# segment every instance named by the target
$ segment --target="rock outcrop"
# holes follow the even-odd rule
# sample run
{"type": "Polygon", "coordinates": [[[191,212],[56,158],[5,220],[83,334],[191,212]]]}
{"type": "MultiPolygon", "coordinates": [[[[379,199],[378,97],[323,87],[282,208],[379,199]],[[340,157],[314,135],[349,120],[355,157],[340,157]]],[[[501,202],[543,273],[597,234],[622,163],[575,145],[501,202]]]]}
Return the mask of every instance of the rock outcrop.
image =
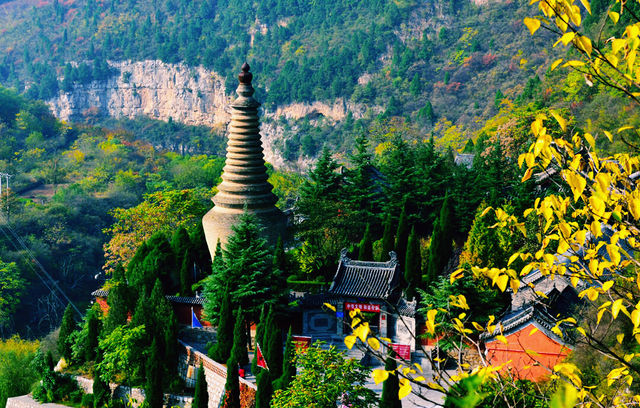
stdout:
{"type": "Polygon", "coordinates": [[[49,101],[54,114],[61,119],[71,121],[83,120],[85,116],[95,115],[131,118],[143,116],[166,121],[170,118],[175,121],[191,125],[214,125],[228,122],[230,116],[224,111],[230,99],[225,93],[224,80],[217,74],[202,67],[189,67],[183,64],[169,64],[156,60],[135,62],[125,61],[108,63],[120,73],[104,81],[93,81],[88,84],[75,86],[72,92],[60,92],[57,97],[49,101]]]}

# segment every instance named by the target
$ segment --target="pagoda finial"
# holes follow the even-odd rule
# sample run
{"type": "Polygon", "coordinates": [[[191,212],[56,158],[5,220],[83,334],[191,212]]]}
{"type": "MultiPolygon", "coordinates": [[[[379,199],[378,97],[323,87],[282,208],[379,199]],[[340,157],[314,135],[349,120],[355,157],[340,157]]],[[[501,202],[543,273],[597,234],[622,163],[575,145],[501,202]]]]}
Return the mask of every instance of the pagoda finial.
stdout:
{"type": "Polygon", "coordinates": [[[239,82],[242,84],[251,85],[252,78],[253,76],[251,72],[249,72],[250,68],[250,67],[247,62],[244,62],[241,68],[242,72],[238,75],[239,82]]]}

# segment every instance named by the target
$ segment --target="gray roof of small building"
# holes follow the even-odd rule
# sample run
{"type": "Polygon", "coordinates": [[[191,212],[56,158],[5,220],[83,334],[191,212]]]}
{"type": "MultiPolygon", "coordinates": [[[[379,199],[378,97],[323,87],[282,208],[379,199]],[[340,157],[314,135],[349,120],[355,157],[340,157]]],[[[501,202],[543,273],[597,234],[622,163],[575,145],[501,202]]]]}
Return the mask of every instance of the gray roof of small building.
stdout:
{"type": "Polygon", "coordinates": [[[555,327],[557,320],[555,319],[539,307],[534,306],[530,306],[509,313],[498,322],[493,332],[485,332],[480,337],[485,343],[494,341],[496,336],[501,334],[505,336],[520,331],[529,324],[532,323],[548,337],[561,344],[569,346],[573,343],[573,338],[561,324],[559,327],[563,334],[562,338],[552,331],[552,328],[555,327]]]}
{"type": "Polygon", "coordinates": [[[390,252],[390,260],[387,262],[374,262],[353,260],[347,257],[347,252],[344,248],[341,253],[341,257],[338,268],[328,292],[329,294],[344,297],[368,299],[377,299],[387,301],[398,293],[400,279],[400,275],[397,258],[395,252],[390,252]]]}
{"type": "MultiPolygon", "coordinates": [[[[187,304],[196,305],[204,305],[204,298],[200,297],[192,297],[170,296],[165,296],[166,299],[173,303],[187,304]]],[[[91,293],[92,296],[97,297],[107,298],[110,291],[103,289],[97,289],[91,293]]]]}

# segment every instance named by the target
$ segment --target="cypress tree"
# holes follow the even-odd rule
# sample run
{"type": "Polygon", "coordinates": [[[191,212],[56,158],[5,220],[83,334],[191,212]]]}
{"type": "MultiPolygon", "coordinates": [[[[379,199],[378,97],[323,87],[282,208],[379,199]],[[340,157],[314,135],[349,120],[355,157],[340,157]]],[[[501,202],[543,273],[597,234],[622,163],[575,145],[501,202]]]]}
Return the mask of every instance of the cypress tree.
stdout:
{"type": "Polygon", "coordinates": [[[406,295],[408,299],[412,299],[416,297],[417,294],[416,289],[420,286],[422,277],[421,276],[421,264],[420,243],[415,231],[415,227],[412,227],[408,240],[406,255],[404,265],[404,276],[407,286],[406,295]]]}
{"type": "MultiPolygon", "coordinates": [[[[399,387],[399,380],[397,374],[389,374],[389,377],[384,382],[379,408],[401,408],[402,404],[398,397],[399,387]]],[[[385,371],[392,371],[397,369],[397,364],[395,358],[395,354],[392,350],[385,362],[385,371]]]]}
{"type": "Polygon", "coordinates": [[[273,388],[269,371],[263,369],[259,374],[257,378],[257,389],[255,403],[255,408],[269,408],[271,399],[273,392],[273,388]]]}
{"type": "Polygon", "coordinates": [[[125,269],[124,268],[121,263],[118,263],[114,269],[111,276],[110,281],[110,282],[117,283],[126,283],[125,269]]]}
{"type": "MultiPolygon", "coordinates": [[[[395,250],[398,258],[401,262],[405,260],[406,256],[408,238],[409,232],[407,216],[406,211],[406,202],[403,206],[396,231],[395,250]]],[[[404,269],[404,265],[401,263],[401,269],[404,269]]]]}
{"type": "Polygon", "coordinates": [[[292,339],[292,329],[290,325],[288,332],[285,345],[285,349],[283,359],[283,364],[282,375],[274,385],[274,389],[286,389],[294,378],[296,374],[295,351],[295,346],[292,339]]]}
{"type": "Polygon", "coordinates": [[[180,272],[180,294],[183,296],[191,296],[192,294],[191,288],[192,282],[192,270],[193,260],[192,260],[188,250],[185,250],[182,257],[180,272]]]}
{"type": "Polygon", "coordinates": [[[59,332],[57,347],[59,353],[67,362],[70,361],[71,355],[71,346],[70,335],[74,332],[75,322],[73,316],[73,310],[70,303],[68,304],[64,312],[59,332]]]}
{"type": "Polygon", "coordinates": [[[269,368],[272,382],[278,379],[282,374],[283,355],[282,344],[282,336],[281,331],[276,322],[274,308],[271,308],[270,312],[267,318],[267,324],[265,328],[265,346],[263,349],[265,359],[269,368]]]}
{"type": "Polygon", "coordinates": [[[231,303],[230,294],[227,288],[224,293],[222,299],[217,330],[217,342],[209,351],[210,357],[218,362],[223,363],[229,359],[233,345],[233,314],[231,308],[231,303]]]}
{"type": "Polygon", "coordinates": [[[378,261],[383,262],[388,260],[389,256],[389,252],[394,249],[393,221],[391,214],[392,213],[388,213],[384,225],[384,231],[382,241],[382,252],[379,256],[378,261]]]}
{"type": "Polygon", "coordinates": [[[227,366],[227,375],[225,387],[226,395],[225,407],[230,408],[240,408],[240,391],[239,382],[238,363],[232,354],[226,362],[227,366]]]}
{"type": "Polygon", "coordinates": [[[287,270],[286,259],[286,255],[284,250],[284,246],[283,242],[282,237],[278,237],[278,238],[274,252],[273,262],[274,268],[286,274],[287,270]]]}
{"type": "Polygon", "coordinates": [[[233,347],[230,354],[233,356],[240,366],[244,366],[248,364],[247,339],[244,315],[241,306],[236,312],[233,339],[233,347]]]}
{"type": "Polygon", "coordinates": [[[373,260],[373,244],[370,229],[370,225],[368,222],[365,229],[364,235],[359,245],[359,252],[358,259],[360,260],[369,261],[373,260]]]}
{"type": "Polygon", "coordinates": [[[107,303],[109,307],[106,318],[104,322],[104,328],[107,333],[111,332],[117,327],[124,325],[127,321],[129,309],[128,300],[128,287],[123,283],[119,283],[114,285],[109,289],[109,293],[107,297],[107,303]]]}
{"type": "Polygon", "coordinates": [[[86,342],[84,346],[84,355],[85,361],[91,361],[95,359],[98,348],[99,336],[101,329],[102,322],[99,317],[101,313],[99,305],[94,304],[94,306],[88,310],[86,323],[87,333],[86,342]]]}
{"type": "Polygon", "coordinates": [[[255,340],[256,344],[254,356],[252,360],[251,371],[256,377],[258,373],[257,358],[257,344],[261,345],[262,351],[265,344],[264,343],[264,329],[266,321],[267,310],[267,306],[263,306],[261,310],[260,316],[258,322],[257,321],[255,340]]]}
{"type": "MultiPolygon", "coordinates": [[[[110,399],[111,391],[107,382],[101,377],[99,372],[96,370],[94,374],[94,380],[92,389],[93,395],[93,404],[94,408],[102,408],[106,407],[110,399]]],[[[102,352],[98,349],[94,367],[102,361],[102,352]]]]}
{"type": "Polygon", "coordinates": [[[202,362],[201,362],[198,370],[195,388],[194,398],[192,404],[192,408],[207,408],[208,404],[209,397],[207,389],[207,385],[205,373],[202,362]]]}
{"type": "Polygon", "coordinates": [[[162,408],[164,396],[162,386],[163,379],[162,376],[163,369],[161,365],[162,360],[161,358],[160,351],[157,340],[153,339],[151,346],[151,354],[146,365],[146,381],[144,390],[145,392],[145,406],[152,408],[162,408]]]}
{"type": "Polygon", "coordinates": [[[426,274],[427,284],[431,282],[442,273],[452,254],[453,250],[452,242],[453,236],[451,226],[451,212],[449,202],[449,196],[447,195],[444,200],[440,211],[439,217],[435,224],[430,246],[426,274]]]}

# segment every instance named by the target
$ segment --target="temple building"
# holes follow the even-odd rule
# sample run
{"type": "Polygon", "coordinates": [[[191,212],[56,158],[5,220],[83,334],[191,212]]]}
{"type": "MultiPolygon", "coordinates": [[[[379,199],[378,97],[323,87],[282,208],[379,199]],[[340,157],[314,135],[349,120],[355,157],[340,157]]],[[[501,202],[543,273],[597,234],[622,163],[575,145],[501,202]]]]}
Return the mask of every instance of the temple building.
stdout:
{"type": "Polygon", "coordinates": [[[244,63],[239,77],[239,85],[237,89],[238,98],[231,103],[232,114],[228,130],[228,138],[226,160],[221,183],[217,186],[218,192],[213,198],[214,206],[203,218],[203,227],[210,252],[213,258],[218,239],[224,247],[232,232],[231,228],[245,211],[254,214],[264,229],[265,236],[271,244],[275,244],[280,236],[284,238],[287,221],[285,214],[275,206],[277,198],[272,192],[273,186],[267,181],[268,177],[265,164],[259,126],[258,110],[260,103],[253,98],[252,75],[248,64],[244,63]]]}

